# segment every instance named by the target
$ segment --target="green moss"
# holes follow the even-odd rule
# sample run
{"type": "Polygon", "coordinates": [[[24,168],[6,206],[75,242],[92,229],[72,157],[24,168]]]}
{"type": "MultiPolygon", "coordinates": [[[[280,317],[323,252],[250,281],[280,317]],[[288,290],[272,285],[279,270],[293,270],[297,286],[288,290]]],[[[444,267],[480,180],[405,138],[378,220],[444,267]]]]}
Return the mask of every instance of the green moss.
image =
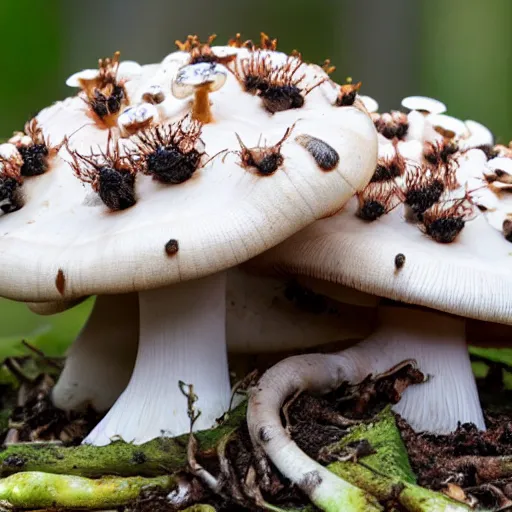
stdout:
{"type": "Polygon", "coordinates": [[[361,424],[351,429],[350,433],[339,442],[328,448],[329,452],[343,452],[346,446],[352,443],[364,440],[368,441],[376,453],[368,456],[364,456],[364,464],[376,471],[389,476],[396,477],[404,482],[415,483],[416,479],[408,460],[408,455],[396,424],[395,418],[390,407],[386,407],[371,423],[361,424]]]}
{"type": "MultiPolygon", "coordinates": [[[[11,446],[0,452],[0,477],[23,471],[39,471],[56,474],[75,475],[94,478],[106,475],[133,476],[143,476],[148,477],[160,475],[164,472],[171,473],[184,469],[187,463],[186,454],[188,436],[184,435],[176,438],[159,438],[142,445],[137,446],[121,441],[116,441],[107,446],[100,447],[84,445],[76,447],[63,447],[45,444],[25,446],[21,445],[11,446]]],[[[233,411],[227,420],[218,428],[197,433],[200,450],[206,451],[215,447],[219,440],[229,432],[240,425],[245,417],[246,407],[244,403],[233,411]]]]}
{"type": "Polygon", "coordinates": [[[60,475],[38,472],[26,472],[12,475],[0,481],[0,500],[9,503],[12,507],[29,508],[55,507],[96,509],[124,505],[136,499],[143,490],[153,487],[157,487],[170,491],[174,489],[176,485],[174,479],[168,476],[162,476],[154,478],[130,477],[125,478],[115,477],[106,477],[95,480],[76,476],[60,475]]]}

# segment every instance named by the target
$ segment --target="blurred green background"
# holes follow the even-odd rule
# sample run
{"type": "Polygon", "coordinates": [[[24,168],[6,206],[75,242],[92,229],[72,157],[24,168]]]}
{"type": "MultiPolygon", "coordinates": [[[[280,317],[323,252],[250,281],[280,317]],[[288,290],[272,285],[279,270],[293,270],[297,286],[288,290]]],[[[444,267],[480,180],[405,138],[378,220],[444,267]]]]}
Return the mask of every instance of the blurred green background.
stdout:
{"type": "MultiPolygon", "coordinates": [[[[281,49],[288,51],[295,48],[301,51],[305,59],[319,63],[329,57],[337,67],[334,79],[341,80],[348,76],[363,81],[363,92],[377,98],[383,110],[398,108],[402,96],[413,94],[433,96],[445,102],[451,114],[458,117],[475,119],[489,126],[501,143],[512,139],[512,0],[346,0],[260,0],[254,3],[231,0],[180,2],[173,0],[92,0],[85,2],[58,0],[0,0],[0,45],[2,49],[0,91],[0,138],[5,138],[43,107],[74,92],[63,85],[67,76],[80,69],[95,67],[98,58],[111,55],[115,50],[121,50],[123,58],[138,60],[142,63],[157,62],[174,49],[174,39],[184,39],[188,33],[197,33],[203,38],[215,32],[220,43],[240,31],[245,38],[257,39],[261,30],[279,38],[281,49]]],[[[24,306],[3,300],[0,304],[0,354],[19,349],[18,341],[22,336],[37,341],[50,355],[61,352],[74,337],[90,308],[90,302],[63,315],[43,318],[28,314],[24,306]]]]}

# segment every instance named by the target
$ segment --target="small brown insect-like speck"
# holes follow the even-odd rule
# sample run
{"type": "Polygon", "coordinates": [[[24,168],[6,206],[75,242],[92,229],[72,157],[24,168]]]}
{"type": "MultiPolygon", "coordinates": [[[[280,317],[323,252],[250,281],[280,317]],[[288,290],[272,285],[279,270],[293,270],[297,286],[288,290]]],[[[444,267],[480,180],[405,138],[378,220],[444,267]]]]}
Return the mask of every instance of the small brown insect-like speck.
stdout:
{"type": "Polygon", "coordinates": [[[350,80],[349,83],[345,84],[340,87],[340,90],[335,103],[336,106],[340,107],[353,105],[356,98],[358,92],[363,82],[359,82],[353,85],[350,80]]]}
{"type": "Polygon", "coordinates": [[[382,134],[386,138],[392,140],[396,138],[400,140],[404,138],[408,131],[409,126],[407,114],[397,111],[393,111],[389,113],[377,114],[376,113],[372,114],[372,118],[377,131],[382,134]]]}
{"type": "Polygon", "coordinates": [[[396,270],[400,270],[404,265],[406,261],[406,258],[404,254],[402,253],[398,253],[395,257],[394,261],[395,267],[396,270]]]}
{"type": "Polygon", "coordinates": [[[305,148],[313,157],[320,168],[325,171],[331,171],[339,164],[339,155],[334,148],[324,141],[318,138],[306,134],[302,134],[295,137],[295,141],[305,148]]]}
{"type": "Polygon", "coordinates": [[[177,254],[179,250],[179,245],[178,240],[174,239],[170,239],[165,245],[165,251],[168,256],[173,256],[177,254]]]}
{"type": "Polygon", "coordinates": [[[305,77],[302,68],[304,64],[299,55],[290,56],[283,65],[277,65],[272,62],[272,57],[266,52],[255,51],[249,58],[238,61],[234,73],[238,81],[244,88],[246,92],[257,95],[262,99],[263,105],[268,112],[272,114],[291,109],[301,108],[304,104],[306,96],[314,89],[329,79],[324,77],[311,87],[304,89],[301,84],[305,77]]]}
{"type": "Polygon", "coordinates": [[[369,183],[363,191],[357,194],[359,206],[356,215],[363,220],[371,222],[390,212],[400,204],[403,200],[403,195],[397,184],[393,180],[389,181],[385,181],[369,183]]]}
{"type": "Polygon", "coordinates": [[[55,280],[55,285],[58,291],[61,295],[64,295],[66,283],[66,280],[64,272],[62,269],[59,269],[55,280]]]}
{"type": "Polygon", "coordinates": [[[79,154],[68,147],[68,151],[73,160],[70,164],[76,176],[85,183],[89,183],[98,194],[103,202],[110,210],[114,211],[127,209],[136,203],[135,189],[135,180],[136,168],[132,163],[129,157],[120,155],[119,141],[114,142],[110,130],[109,132],[106,151],[86,156],[79,154]]]}
{"type": "Polygon", "coordinates": [[[435,241],[442,244],[452,243],[460,233],[464,227],[466,222],[470,219],[474,211],[472,206],[467,197],[456,199],[443,201],[435,204],[423,214],[421,229],[435,241]]]}
{"type": "Polygon", "coordinates": [[[241,151],[235,152],[239,154],[241,160],[240,165],[245,168],[255,168],[260,176],[269,176],[275,173],[279,167],[283,164],[284,159],[280,152],[283,144],[290,135],[293,129],[294,125],[287,129],[282,139],[272,146],[264,146],[252,148],[246,147],[239,136],[235,134],[241,147],[241,151]]]}
{"type": "Polygon", "coordinates": [[[138,135],[134,140],[139,152],[137,159],[134,163],[145,174],[150,175],[156,180],[166,184],[180,184],[190,179],[194,173],[200,166],[204,151],[204,144],[200,138],[202,127],[201,123],[193,120],[188,116],[178,122],[164,126],[157,126],[138,135]]]}
{"type": "Polygon", "coordinates": [[[97,76],[91,79],[79,78],[80,86],[85,94],[85,101],[97,117],[104,122],[107,127],[111,127],[115,125],[117,117],[123,105],[129,103],[123,81],[118,81],[117,76],[119,65],[120,52],[116,52],[112,58],[99,59],[99,72],[97,76]]]}
{"type": "Polygon", "coordinates": [[[202,43],[197,35],[188,35],[186,40],[182,42],[176,39],[175,44],[179,50],[190,53],[190,59],[189,64],[208,63],[217,63],[227,65],[235,59],[236,59],[236,54],[219,57],[213,51],[211,47],[212,43],[216,38],[216,34],[211,34],[206,43],[202,43]]]}

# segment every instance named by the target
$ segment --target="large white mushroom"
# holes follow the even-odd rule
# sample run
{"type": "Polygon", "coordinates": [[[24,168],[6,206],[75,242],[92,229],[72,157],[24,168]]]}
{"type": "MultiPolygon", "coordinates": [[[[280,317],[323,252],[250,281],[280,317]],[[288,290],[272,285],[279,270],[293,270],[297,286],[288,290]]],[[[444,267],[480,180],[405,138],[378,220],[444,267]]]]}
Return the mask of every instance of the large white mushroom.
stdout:
{"type": "MultiPolygon", "coordinates": [[[[333,300],[321,294],[311,292],[308,288],[294,281],[248,274],[237,267],[227,272],[226,308],[226,334],[228,351],[237,368],[253,371],[256,356],[267,363],[288,355],[322,347],[324,351],[335,346],[341,349],[369,335],[374,325],[375,315],[371,310],[333,300]]],[[[136,360],[139,331],[137,293],[110,296],[104,295],[97,298],[89,319],[67,353],[64,369],[52,391],[54,405],[64,410],[79,410],[88,405],[101,412],[109,409],[127,386],[136,360]]],[[[53,315],[76,305],[78,301],[63,302],[29,303],[30,309],[37,314],[53,315]]]]}
{"type": "Polygon", "coordinates": [[[174,76],[174,83],[183,81],[182,66],[197,66],[195,48],[217,65],[229,68],[223,88],[209,87],[207,93],[180,100],[165,89],[165,100],[151,104],[159,115],[130,128],[129,133],[139,130],[132,138],[118,138],[127,134],[122,122],[122,107],[102,118],[93,99],[98,86],[109,105],[108,92],[114,93],[113,104],[121,98],[114,71],[108,69],[101,75],[106,84],[87,83],[85,98],[72,98],[44,110],[36,117],[43,134],[53,143],[66,142],[66,149],[51,161],[46,173],[23,182],[24,207],[2,218],[0,258],[6,271],[0,276],[0,294],[13,299],[36,302],[73,300],[88,295],[110,295],[137,292],[139,308],[139,341],[137,359],[129,385],[107,415],[86,440],[101,446],[116,436],[138,444],[161,435],[176,435],[189,430],[186,402],[179,389],[178,380],[194,384],[202,414],[195,427],[207,428],[224,412],[229,400],[230,390],[226,356],[225,315],[226,270],[274,246],[307,225],[338,210],[370,177],[376,161],[376,133],[367,112],[357,100],[353,106],[335,107],[336,89],[322,69],[276,52],[221,47],[228,60],[215,57],[216,47],[191,45],[157,67],[153,65],[125,83],[121,104],[129,108],[142,104],[151,76],[174,76]],[[114,116],[122,130],[113,125],[114,116]],[[260,80],[254,88],[252,78],[260,80]]]}
{"type": "MultiPolygon", "coordinates": [[[[465,318],[512,325],[512,271],[510,265],[511,246],[486,220],[479,210],[478,188],[484,187],[488,148],[459,150],[458,144],[466,145],[471,134],[448,135],[436,113],[435,122],[430,113],[416,113],[425,117],[425,123],[416,140],[407,137],[409,125],[394,137],[380,137],[378,167],[368,187],[335,215],[317,222],[276,247],[245,264],[255,271],[306,278],[310,287],[319,283],[324,292],[336,285],[347,286],[379,298],[379,327],[361,343],[337,353],[296,356],[282,361],[266,372],[254,389],[249,402],[248,421],[251,436],[287,476],[296,480],[310,470],[312,462],[301,453],[282,426],[279,410],[288,397],[303,391],[327,393],[344,381],[358,382],[370,373],[379,373],[406,359],[415,359],[420,369],[429,377],[427,382],[407,389],[395,408],[416,430],[443,433],[453,431],[459,422],[472,422],[482,430],[485,425],[466,346],[465,318]]],[[[403,116],[374,116],[378,129],[391,126],[404,122],[403,116]]],[[[488,146],[491,142],[486,134],[475,141],[478,146],[488,146]]]]}

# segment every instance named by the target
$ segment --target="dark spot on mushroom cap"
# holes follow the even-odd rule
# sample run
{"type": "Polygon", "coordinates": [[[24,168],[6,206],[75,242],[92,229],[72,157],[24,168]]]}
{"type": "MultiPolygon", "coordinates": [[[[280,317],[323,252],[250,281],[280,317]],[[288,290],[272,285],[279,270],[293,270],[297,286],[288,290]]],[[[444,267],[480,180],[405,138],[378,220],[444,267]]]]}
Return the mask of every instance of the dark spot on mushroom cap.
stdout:
{"type": "Polygon", "coordinates": [[[21,175],[27,177],[40,175],[46,172],[48,168],[47,160],[49,152],[47,146],[44,144],[31,144],[33,145],[19,147],[18,150],[21,155],[23,160],[23,164],[21,168],[21,175]]]}
{"type": "Polygon", "coordinates": [[[274,86],[270,85],[262,90],[260,86],[260,96],[262,99],[265,109],[272,114],[278,112],[293,109],[301,108],[304,104],[304,98],[299,88],[294,85],[274,86]]]}
{"type": "Polygon", "coordinates": [[[172,184],[179,184],[184,182],[191,178],[193,174],[199,166],[201,155],[197,150],[193,149],[187,153],[182,152],[176,147],[168,146],[166,147],[158,147],[154,153],[148,155],[146,159],[148,171],[152,174],[155,179],[163,183],[172,184]]]}
{"type": "Polygon", "coordinates": [[[261,427],[258,432],[258,436],[260,441],[263,443],[268,443],[272,438],[270,430],[272,430],[270,428],[266,427],[261,427]]]}
{"type": "Polygon", "coordinates": [[[9,177],[0,177],[0,210],[4,213],[9,213],[20,209],[22,205],[19,190],[20,186],[18,182],[14,179],[9,177]]]}
{"type": "Polygon", "coordinates": [[[64,272],[62,269],[59,269],[55,280],[55,285],[59,293],[62,295],[64,294],[66,284],[66,280],[64,272]]]}
{"type": "Polygon", "coordinates": [[[461,217],[444,217],[435,220],[425,225],[425,232],[434,240],[439,243],[452,243],[455,239],[465,226],[465,220],[461,217]]]}
{"type": "Polygon", "coordinates": [[[512,220],[508,219],[504,219],[502,226],[502,229],[504,236],[507,241],[512,242],[512,220]]]}
{"type": "Polygon", "coordinates": [[[127,170],[120,170],[109,167],[103,167],[98,170],[98,194],[106,206],[112,210],[123,210],[132,206],[136,203],[134,187],[135,185],[135,176],[127,170]]]}
{"type": "Polygon", "coordinates": [[[305,474],[299,483],[299,488],[309,496],[322,482],[322,478],[317,470],[313,470],[305,474]]]}
{"type": "Polygon", "coordinates": [[[369,200],[364,202],[357,212],[357,216],[363,220],[368,221],[373,221],[377,219],[383,215],[386,211],[385,207],[380,201],[369,200]]]}
{"type": "Polygon", "coordinates": [[[406,259],[405,255],[402,253],[398,253],[395,257],[394,263],[397,270],[401,269],[404,266],[406,259]]]}
{"type": "Polygon", "coordinates": [[[339,164],[339,156],[335,149],[323,140],[306,134],[303,134],[296,137],[295,141],[305,148],[313,157],[320,168],[325,171],[333,170],[339,164]]]}
{"type": "Polygon", "coordinates": [[[177,240],[175,239],[170,239],[165,245],[165,251],[167,255],[172,256],[176,254],[179,250],[179,244],[177,240]]]}

